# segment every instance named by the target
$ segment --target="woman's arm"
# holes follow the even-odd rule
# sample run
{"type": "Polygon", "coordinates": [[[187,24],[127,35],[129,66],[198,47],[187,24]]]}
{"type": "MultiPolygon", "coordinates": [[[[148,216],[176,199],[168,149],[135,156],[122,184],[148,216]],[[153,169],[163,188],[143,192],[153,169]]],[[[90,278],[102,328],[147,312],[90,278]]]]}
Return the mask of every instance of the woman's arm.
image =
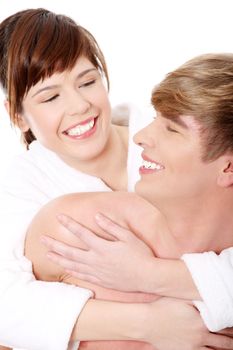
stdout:
{"type": "Polygon", "coordinates": [[[54,262],[62,266],[74,276],[102,285],[108,288],[115,288],[126,291],[134,291],[149,292],[172,297],[199,300],[196,304],[206,324],[211,331],[216,331],[224,328],[233,326],[233,285],[232,281],[233,271],[233,248],[226,249],[219,255],[213,252],[206,253],[186,254],[180,260],[160,259],[153,257],[148,247],[131,232],[103,216],[98,216],[97,223],[107,232],[114,236],[117,241],[101,241],[94,235],[69,217],[59,217],[60,222],[78,237],[90,248],[85,254],[76,248],[69,247],[57,241],[45,237],[45,242],[51,251],[49,258],[54,262]],[[85,266],[89,267],[88,274],[81,268],[85,258],[85,266]]]}
{"type": "MultiPolygon", "coordinates": [[[[71,340],[133,340],[149,343],[158,350],[184,350],[193,349],[200,350],[216,348],[221,349],[233,349],[233,338],[221,335],[209,333],[204,326],[200,318],[198,311],[191,305],[182,301],[168,298],[162,298],[152,303],[138,304],[130,304],[92,300],[88,301],[79,317],[72,333],[71,340]]],[[[144,345],[142,349],[153,349],[151,348],[144,345]]]]}
{"type": "Polygon", "coordinates": [[[76,247],[72,247],[45,236],[43,237],[43,241],[51,251],[48,256],[50,260],[66,269],[70,273],[77,278],[81,278],[90,282],[94,282],[107,288],[112,288],[124,291],[138,291],[148,293],[154,293],[161,296],[173,297],[191,300],[193,299],[198,300],[200,296],[189,271],[182,260],[174,259],[164,259],[156,258],[150,248],[131,231],[98,214],[96,217],[97,224],[105,231],[115,237],[115,241],[104,240],[100,238],[75,221],[71,217],[59,215],[58,220],[62,224],[90,249],[85,252],[76,247]],[[88,271],[86,267],[88,264],[88,271]]]}
{"type": "MultiPolygon", "coordinates": [[[[204,326],[199,314],[193,306],[187,303],[171,299],[162,298],[154,302],[146,303],[126,303],[98,300],[88,300],[79,315],[77,313],[77,321],[74,325],[73,331],[71,335],[71,341],[82,340],[134,340],[147,342],[153,345],[159,350],[186,350],[192,346],[196,349],[203,349],[203,345],[231,348],[233,345],[233,340],[226,337],[209,333],[204,326]]],[[[103,202],[100,200],[104,194],[95,194],[93,197],[88,194],[68,196],[55,200],[44,207],[36,216],[31,224],[27,235],[26,246],[26,255],[32,260],[36,276],[43,279],[52,281],[63,280],[68,283],[79,284],[82,282],[74,278],[52,263],[48,263],[46,256],[47,251],[40,241],[41,232],[52,232],[52,236],[60,239],[70,245],[74,244],[74,238],[72,234],[59,224],[56,219],[56,215],[60,212],[66,212],[68,211],[78,219],[85,221],[88,226],[93,229],[97,227],[92,218],[92,212],[101,207],[103,202]],[[89,209],[88,214],[85,216],[87,205],[89,209]]],[[[112,197],[112,203],[114,206],[114,197],[112,197]]]]}
{"type": "MultiPolygon", "coordinates": [[[[5,190],[1,189],[0,200],[0,313],[0,344],[6,346],[30,350],[34,348],[36,343],[38,349],[55,350],[66,350],[73,325],[77,318],[77,315],[92,294],[89,290],[79,288],[63,283],[49,283],[41,281],[36,281],[32,271],[31,262],[24,257],[24,238],[26,234],[26,229],[40,205],[45,200],[44,193],[40,191],[38,184],[38,177],[34,177],[35,171],[29,172],[27,166],[21,157],[19,161],[23,168],[13,167],[8,174],[5,190]],[[58,304],[60,313],[63,317],[57,317],[58,309],[58,304]],[[31,181],[27,181],[27,175],[31,181]],[[63,330],[58,333],[58,329],[63,330]]],[[[40,183],[44,182],[44,176],[41,176],[40,183]]]]}
{"type": "Polygon", "coordinates": [[[185,262],[191,274],[193,279],[199,290],[203,301],[196,301],[195,304],[198,308],[206,324],[211,331],[217,331],[224,328],[233,326],[233,248],[232,247],[222,251],[219,255],[214,252],[210,252],[191,254],[184,254],[182,258],[185,262]]]}

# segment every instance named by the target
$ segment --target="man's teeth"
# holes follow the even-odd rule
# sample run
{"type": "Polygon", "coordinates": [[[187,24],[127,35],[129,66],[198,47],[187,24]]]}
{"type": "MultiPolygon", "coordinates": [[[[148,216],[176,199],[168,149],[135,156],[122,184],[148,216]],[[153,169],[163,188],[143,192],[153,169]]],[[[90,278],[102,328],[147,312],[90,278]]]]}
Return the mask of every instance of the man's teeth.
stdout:
{"type": "Polygon", "coordinates": [[[85,133],[91,129],[93,128],[94,124],[94,119],[89,122],[85,124],[81,125],[79,125],[67,131],[67,134],[71,136],[79,136],[85,133]]]}
{"type": "Polygon", "coordinates": [[[159,170],[162,169],[162,165],[161,167],[159,164],[144,160],[143,159],[142,166],[146,169],[155,169],[159,170]]]}

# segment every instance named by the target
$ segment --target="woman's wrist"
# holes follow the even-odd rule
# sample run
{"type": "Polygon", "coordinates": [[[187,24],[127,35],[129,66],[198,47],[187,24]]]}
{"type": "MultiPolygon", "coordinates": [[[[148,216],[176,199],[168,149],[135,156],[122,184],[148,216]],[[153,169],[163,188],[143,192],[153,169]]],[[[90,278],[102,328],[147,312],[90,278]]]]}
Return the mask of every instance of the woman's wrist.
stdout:
{"type": "Polygon", "coordinates": [[[144,328],[150,315],[149,309],[147,303],[135,304],[137,303],[125,303],[106,301],[90,299],[84,307],[74,327],[70,340],[73,341],[83,341],[106,340],[130,340],[143,341],[145,337],[146,331],[144,328]]]}
{"type": "Polygon", "coordinates": [[[156,294],[160,296],[165,296],[193,300],[200,300],[200,296],[198,291],[195,285],[191,275],[185,264],[182,260],[176,259],[165,259],[150,257],[144,262],[143,270],[140,277],[141,281],[140,280],[139,290],[143,292],[156,294]]]}

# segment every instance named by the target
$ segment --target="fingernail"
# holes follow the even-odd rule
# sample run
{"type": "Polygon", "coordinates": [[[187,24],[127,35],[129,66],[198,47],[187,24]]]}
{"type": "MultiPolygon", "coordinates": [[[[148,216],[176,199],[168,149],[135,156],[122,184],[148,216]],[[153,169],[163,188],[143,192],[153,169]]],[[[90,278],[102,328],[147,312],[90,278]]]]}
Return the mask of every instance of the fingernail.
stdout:
{"type": "Polygon", "coordinates": [[[61,214],[57,214],[56,216],[58,220],[63,221],[65,217],[65,215],[60,213],[61,214]]]}
{"type": "Polygon", "coordinates": [[[41,236],[40,239],[40,240],[42,243],[46,243],[47,241],[46,242],[46,237],[45,236],[41,236]]]}
{"type": "Polygon", "coordinates": [[[95,216],[96,220],[100,220],[103,219],[104,216],[100,213],[97,213],[95,216]]]}

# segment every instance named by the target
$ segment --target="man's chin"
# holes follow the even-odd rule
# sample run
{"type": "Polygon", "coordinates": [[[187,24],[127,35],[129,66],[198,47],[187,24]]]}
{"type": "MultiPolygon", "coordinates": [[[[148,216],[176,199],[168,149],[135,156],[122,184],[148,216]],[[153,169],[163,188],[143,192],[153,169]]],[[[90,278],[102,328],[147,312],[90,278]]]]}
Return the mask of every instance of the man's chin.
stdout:
{"type": "Polygon", "coordinates": [[[148,190],[141,179],[139,180],[138,180],[135,186],[135,190],[136,194],[143,198],[148,200],[149,198],[149,192],[148,190]]]}

